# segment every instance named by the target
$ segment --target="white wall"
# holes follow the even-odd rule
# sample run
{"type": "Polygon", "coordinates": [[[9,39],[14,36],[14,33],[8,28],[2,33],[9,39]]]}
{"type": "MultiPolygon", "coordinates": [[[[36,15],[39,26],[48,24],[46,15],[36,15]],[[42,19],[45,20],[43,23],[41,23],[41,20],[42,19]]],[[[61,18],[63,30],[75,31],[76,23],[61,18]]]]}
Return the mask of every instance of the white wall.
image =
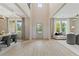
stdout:
{"type": "Polygon", "coordinates": [[[30,36],[32,38],[37,38],[36,35],[37,35],[36,32],[36,24],[41,23],[43,26],[43,38],[45,39],[49,39],[50,33],[50,26],[49,13],[49,5],[47,4],[43,4],[43,7],[42,8],[38,8],[37,5],[38,4],[32,4],[31,8],[31,12],[32,16],[31,22],[30,33],[31,31],[30,36]]]}
{"type": "Polygon", "coordinates": [[[78,34],[79,34],[79,18],[76,22],[75,20],[75,33],[78,34]]]}
{"type": "Polygon", "coordinates": [[[25,19],[25,39],[28,40],[30,36],[30,19],[26,18],[25,19]]]}
{"type": "Polygon", "coordinates": [[[7,33],[7,19],[0,19],[0,32],[5,31],[3,32],[7,33]]]}
{"type": "Polygon", "coordinates": [[[16,22],[17,21],[8,19],[8,32],[13,33],[17,32],[16,31],[16,22]]]}
{"type": "Polygon", "coordinates": [[[79,34],[79,19],[75,20],[72,22],[73,27],[74,26],[75,27],[73,32],[76,34],[79,34]]]}

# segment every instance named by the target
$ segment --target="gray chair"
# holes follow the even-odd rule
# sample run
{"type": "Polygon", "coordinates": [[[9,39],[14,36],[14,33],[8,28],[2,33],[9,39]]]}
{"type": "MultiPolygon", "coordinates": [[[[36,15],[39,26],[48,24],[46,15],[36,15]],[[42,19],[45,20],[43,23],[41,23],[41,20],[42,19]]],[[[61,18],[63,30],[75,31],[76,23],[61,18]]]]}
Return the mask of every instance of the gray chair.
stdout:
{"type": "Polygon", "coordinates": [[[67,34],[67,43],[71,45],[74,45],[76,42],[76,35],[74,34],[67,34]]]}
{"type": "Polygon", "coordinates": [[[17,34],[12,34],[11,37],[12,41],[16,43],[17,41],[17,34]]]}
{"type": "Polygon", "coordinates": [[[2,37],[0,37],[0,52],[1,50],[1,41],[2,37]]]}
{"type": "Polygon", "coordinates": [[[10,35],[6,35],[8,36],[3,36],[1,42],[2,40],[2,44],[6,44],[7,46],[8,47],[9,47],[11,42],[10,37],[10,35]]]}
{"type": "Polygon", "coordinates": [[[76,44],[78,44],[79,46],[79,34],[77,35],[76,36],[76,44]]]}

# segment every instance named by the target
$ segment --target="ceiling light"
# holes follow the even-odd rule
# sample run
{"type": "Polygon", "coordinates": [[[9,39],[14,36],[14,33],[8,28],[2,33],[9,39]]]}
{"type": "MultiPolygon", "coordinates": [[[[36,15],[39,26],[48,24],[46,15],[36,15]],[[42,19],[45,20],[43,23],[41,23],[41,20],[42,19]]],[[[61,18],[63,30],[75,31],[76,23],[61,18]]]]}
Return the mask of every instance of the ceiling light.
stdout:
{"type": "Polygon", "coordinates": [[[40,3],[38,3],[38,7],[41,8],[42,6],[42,4],[40,3]]]}

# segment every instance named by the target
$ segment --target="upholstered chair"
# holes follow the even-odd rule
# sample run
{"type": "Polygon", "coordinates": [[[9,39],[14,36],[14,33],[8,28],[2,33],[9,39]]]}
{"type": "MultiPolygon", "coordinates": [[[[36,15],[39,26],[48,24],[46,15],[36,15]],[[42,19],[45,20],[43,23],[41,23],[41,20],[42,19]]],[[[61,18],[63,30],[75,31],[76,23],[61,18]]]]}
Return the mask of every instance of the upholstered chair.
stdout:
{"type": "Polygon", "coordinates": [[[76,43],[76,35],[74,34],[67,34],[67,43],[73,45],[76,43]]]}

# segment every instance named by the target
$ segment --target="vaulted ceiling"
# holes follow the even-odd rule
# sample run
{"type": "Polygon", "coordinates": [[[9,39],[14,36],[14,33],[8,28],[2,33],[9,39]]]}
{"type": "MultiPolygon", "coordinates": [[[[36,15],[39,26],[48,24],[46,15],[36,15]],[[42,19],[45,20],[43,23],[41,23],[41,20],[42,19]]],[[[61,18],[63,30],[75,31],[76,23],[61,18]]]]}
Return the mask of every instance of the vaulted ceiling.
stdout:
{"type": "Polygon", "coordinates": [[[53,18],[53,17],[61,8],[64,4],[65,3],[49,3],[49,15],[50,13],[49,17],[52,18],[53,18]]]}
{"type": "Polygon", "coordinates": [[[61,18],[71,18],[77,16],[75,15],[79,15],[79,3],[68,3],[64,5],[54,16],[54,18],[58,18],[56,17],[61,18]]]}
{"type": "MultiPolygon", "coordinates": [[[[30,19],[31,16],[31,14],[30,11],[31,13],[30,8],[31,3],[0,3],[0,16],[13,17],[29,17],[30,19]]],[[[70,3],[65,4],[63,3],[50,3],[49,6],[49,17],[52,18],[58,18],[56,17],[63,18],[67,18],[76,16],[78,14],[79,16],[79,4],[75,3],[77,4],[73,3],[72,4],[70,3]]]]}
{"type": "Polygon", "coordinates": [[[27,4],[25,3],[3,3],[1,4],[0,2],[0,15],[8,17],[30,17],[30,10],[27,4]]]}

